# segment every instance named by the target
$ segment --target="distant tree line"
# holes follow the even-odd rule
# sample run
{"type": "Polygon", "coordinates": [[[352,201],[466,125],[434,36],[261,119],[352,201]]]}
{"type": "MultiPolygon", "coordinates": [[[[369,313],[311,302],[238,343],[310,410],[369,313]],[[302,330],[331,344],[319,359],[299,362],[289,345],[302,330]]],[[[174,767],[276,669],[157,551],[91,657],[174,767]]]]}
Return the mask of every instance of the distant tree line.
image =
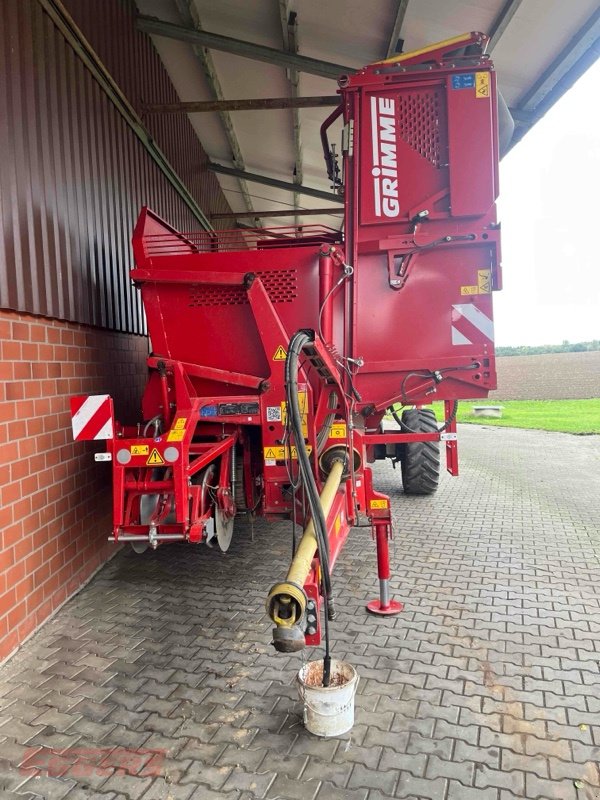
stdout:
{"type": "Polygon", "coordinates": [[[561,344],[553,345],[549,345],[505,347],[496,347],[496,355],[501,356],[516,356],[555,353],[574,352],[596,351],[600,350],[600,340],[596,340],[574,343],[564,340],[561,344]]]}

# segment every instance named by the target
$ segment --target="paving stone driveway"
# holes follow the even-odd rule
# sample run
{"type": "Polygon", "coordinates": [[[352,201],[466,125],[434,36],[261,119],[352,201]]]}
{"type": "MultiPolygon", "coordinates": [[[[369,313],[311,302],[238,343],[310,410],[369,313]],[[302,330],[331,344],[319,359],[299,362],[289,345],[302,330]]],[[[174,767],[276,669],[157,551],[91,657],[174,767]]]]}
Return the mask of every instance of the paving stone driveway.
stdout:
{"type": "Polygon", "coordinates": [[[559,434],[479,428],[462,428],[462,478],[445,478],[434,498],[402,498],[396,473],[386,466],[376,467],[377,484],[393,493],[396,521],[394,591],[407,605],[402,616],[383,620],[365,615],[364,604],[376,592],[375,551],[367,530],[355,530],[334,575],[340,613],[335,625],[335,655],[350,660],[361,674],[355,724],[351,735],[322,741],[302,728],[294,680],[301,658],[274,654],[263,606],[266,590],[283,575],[290,548],[289,525],[256,525],[254,543],[244,526],[227,556],[205,548],[170,546],[140,557],[124,550],[0,671],[0,797],[189,800],[276,798],[283,800],[377,800],[412,797],[436,800],[506,800],[513,798],[600,799],[600,437],[582,438],[559,434]]]}

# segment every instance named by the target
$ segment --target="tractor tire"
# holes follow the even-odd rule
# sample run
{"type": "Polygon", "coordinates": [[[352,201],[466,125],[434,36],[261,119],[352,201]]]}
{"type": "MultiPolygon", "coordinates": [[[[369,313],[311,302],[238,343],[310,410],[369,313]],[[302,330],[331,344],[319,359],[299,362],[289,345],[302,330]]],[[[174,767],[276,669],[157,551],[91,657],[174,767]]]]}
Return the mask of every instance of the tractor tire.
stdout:
{"type": "MultiPolygon", "coordinates": [[[[431,495],[438,489],[440,466],[439,442],[427,441],[425,442],[409,442],[404,444],[400,461],[403,487],[405,494],[414,495],[431,495]]],[[[429,433],[437,432],[438,428],[434,412],[428,409],[409,409],[402,413],[402,427],[410,432],[429,433]]]]}

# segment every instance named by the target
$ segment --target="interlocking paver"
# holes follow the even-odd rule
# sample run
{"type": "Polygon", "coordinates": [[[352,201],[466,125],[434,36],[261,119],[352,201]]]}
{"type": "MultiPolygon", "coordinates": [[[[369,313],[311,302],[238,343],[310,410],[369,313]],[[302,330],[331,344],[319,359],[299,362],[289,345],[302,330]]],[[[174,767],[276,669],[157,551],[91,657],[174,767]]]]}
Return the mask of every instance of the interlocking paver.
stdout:
{"type": "Polygon", "coordinates": [[[234,769],[226,781],[222,788],[224,794],[231,789],[247,790],[259,798],[264,798],[270,787],[277,777],[276,773],[272,772],[260,772],[248,773],[241,769],[234,769]]]}
{"type": "Polygon", "coordinates": [[[475,771],[475,763],[466,760],[462,761],[450,761],[442,759],[435,755],[432,755],[428,758],[426,776],[434,779],[439,777],[457,780],[466,785],[472,785],[475,771]]]}
{"type": "Polygon", "coordinates": [[[395,792],[395,796],[399,798],[417,797],[429,800],[445,800],[447,788],[447,781],[442,778],[431,779],[423,778],[418,778],[409,773],[401,773],[399,779],[395,792]]]}
{"type": "Polygon", "coordinates": [[[332,785],[331,783],[324,781],[321,785],[317,796],[317,800],[366,800],[369,793],[369,790],[365,788],[359,789],[340,789],[332,785]]]}
{"type": "Polygon", "coordinates": [[[271,785],[267,794],[267,798],[273,798],[273,800],[279,800],[279,798],[286,798],[286,800],[314,800],[321,785],[321,779],[313,779],[304,781],[292,780],[280,774],[271,785]]]}
{"type": "Polygon", "coordinates": [[[352,661],[361,675],[354,731],[338,739],[320,739],[305,732],[294,679],[302,658],[275,654],[270,647],[271,630],[263,612],[264,594],[277,575],[284,574],[290,551],[289,526],[256,523],[254,544],[247,523],[241,520],[228,555],[201,547],[171,546],[140,557],[123,550],[0,671],[0,795],[24,797],[42,787],[48,796],[105,800],[253,800],[280,797],[286,800],[382,800],[393,797],[438,800],[535,800],[540,797],[581,800],[573,781],[581,781],[590,797],[600,788],[600,591],[597,578],[600,565],[600,470],[589,465],[600,460],[600,440],[551,433],[469,428],[463,431],[462,477],[457,482],[444,474],[438,493],[430,498],[405,498],[400,491],[398,474],[385,465],[375,465],[375,485],[392,495],[396,522],[392,590],[407,606],[401,616],[381,620],[365,615],[362,604],[377,593],[375,552],[368,530],[354,530],[333,575],[339,613],[334,625],[334,654],[352,661]],[[77,774],[77,753],[95,757],[114,766],[123,752],[132,760],[128,774],[106,767],[89,779],[77,774]],[[54,755],[54,775],[18,766],[41,748],[54,755]]]}

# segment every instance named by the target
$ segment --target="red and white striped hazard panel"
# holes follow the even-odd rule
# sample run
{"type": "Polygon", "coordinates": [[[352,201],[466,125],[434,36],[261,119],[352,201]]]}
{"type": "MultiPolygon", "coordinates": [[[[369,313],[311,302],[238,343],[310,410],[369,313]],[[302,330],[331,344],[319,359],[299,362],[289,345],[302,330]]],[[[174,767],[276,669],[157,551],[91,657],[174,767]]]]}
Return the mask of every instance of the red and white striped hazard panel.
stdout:
{"type": "Polygon", "coordinates": [[[73,436],[75,441],[101,440],[112,439],[114,435],[113,414],[113,407],[112,398],[108,395],[86,396],[71,397],[71,409],[73,436]]]}
{"type": "Polygon", "coordinates": [[[452,345],[468,345],[494,342],[494,321],[473,304],[467,303],[465,304],[457,304],[452,306],[452,345]]]}

